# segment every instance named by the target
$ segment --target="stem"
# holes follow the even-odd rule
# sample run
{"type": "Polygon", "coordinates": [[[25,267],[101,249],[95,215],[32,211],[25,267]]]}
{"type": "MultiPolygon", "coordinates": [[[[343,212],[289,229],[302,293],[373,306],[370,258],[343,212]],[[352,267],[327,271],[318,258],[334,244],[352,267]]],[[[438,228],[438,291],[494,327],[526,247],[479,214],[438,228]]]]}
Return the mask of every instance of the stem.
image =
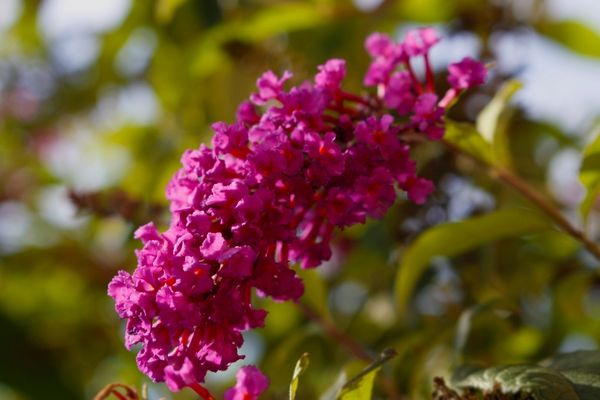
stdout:
{"type": "Polygon", "coordinates": [[[370,104],[368,100],[362,97],[349,92],[341,91],[340,93],[342,101],[343,100],[345,100],[361,104],[365,106],[370,106],[370,104]]]}
{"type": "Polygon", "coordinates": [[[345,333],[338,329],[336,325],[320,316],[317,311],[303,302],[299,301],[297,304],[306,317],[320,326],[325,333],[343,346],[355,357],[367,362],[372,362],[374,359],[369,352],[345,333]]]}
{"type": "Polygon", "coordinates": [[[427,88],[430,92],[434,93],[435,91],[435,79],[433,71],[430,62],[428,53],[425,53],[424,58],[425,65],[426,69],[426,82],[427,88]]]}
{"type": "MultiPolygon", "coordinates": [[[[338,329],[336,325],[322,317],[318,312],[308,305],[300,301],[296,303],[306,317],[315,323],[329,336],[346,348],[353,356],[366,362],[373,363],[383,360],[382,363],[393,357],[396,352],[389,352],[383,355],[381,358],[373,357],[370,352],[349,336],[344,332],[338,329]]],[[[394,382],[388,376],[381,376],[381,383],[384,390],[387,394],[390,400],[401,400],[402,398],[394,382]]]]}
{"type": "Polygon", "coordinates": [[[492,177],[505,183],[517,191],[550,217],[564,232],[583,244],[585,248],[600,261],[600,246],[593,240],[586,235],[584,231],[573,225],[550,200],[540,192],[525,181],[505,168],[488,164],[481,160],[467,153],[458,147],[451,143],[444,141],[446,146],[455,152],[467,157],[481,165],[488,167],[492,177]]]}
{"type": "Polygon", "coordinates": [[[188,387],[198,394],[202,399],[207,400],[215,400],[215,399],[210,393],[208,390],[198,383],[195,383],[188,386],[188,387]]]}
{"type": "Polygon", "coordinates": [[[494,167],[491,171],[492,176],[496,177],[511,186],[529,200],[537,206],[556,222],[556,223],[563,231],[582,243],[588,251],[594,255],[600,261],[600,246],[585,234],[584,231],[575,226],[556,208],[554,204],[550,201],[541,193],[517,176],[502,168],[494,167]]]}

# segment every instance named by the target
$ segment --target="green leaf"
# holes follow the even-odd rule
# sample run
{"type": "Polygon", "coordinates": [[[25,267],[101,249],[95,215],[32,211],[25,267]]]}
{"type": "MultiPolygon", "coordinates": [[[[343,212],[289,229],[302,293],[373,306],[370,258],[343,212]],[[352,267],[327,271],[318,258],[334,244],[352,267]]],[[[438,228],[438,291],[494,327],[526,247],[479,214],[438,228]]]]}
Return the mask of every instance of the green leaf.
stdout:
{"type": "Polygon", "coordinates": [[[303,296],[302,301],[309,306],[317,311],[319,315],[323,316],[325,318],[330,320],[331,316],[327,302],[327,289],[324,281],[315,269],[306,269],[298,268],[297,272],[303,282],[306,289],[305,293],[303,296]]]}
{"type": "Polygon", "coordinates": [[[299,382],[299,378],[305,371],[308,367],[309,361],[308,353],[304,353],[299,359],[296,364],[294,370],[292,380],[290,384],[289,391],[289,400],[295,400],[299,382]]]}
{"type": "Polygon", "coordinates": [[[565,376],[573,385],[580,399],[584,400],[600,398],[600,351],[577,351],[575,352],[558,355],[542,363],[543,366],[557,370],[565,376]]]}
{"type": "Polygon", "coordinates": [[[491,145],[485,141],[472,124],[455,122],[456,121],[446,120],[446,129],[444,137],[445,141],[455,146],[460,150],[483,162],[490,164],[493,162],[493,155],[491,145]]]}
{"type": "Polygon", "coordinates": [[[327,18],[320,10],[310,3],[294,2],[289,3],[284,3],[266,8],[257,14],[243,27],[239,33],[240,39],[252,42],[261,41],[278,34],[311,28],[326,22],[327,18]]]}
{"type": "Polygon", "coordinates": [[[438,256],[453,257],[491,242],[510,237],[515,237],[530,233],[551,229],[552,225],[547,219],[536,212],[525,209],[505,209],[493,212],[486,215],[472,218],[466,220],[439,225],[424,232],[405,251],[400,261],[399,269],[396,276],[395,289],[396,302],[400,313],[404,312],[414,288],[423,273],[429,265],[432,258],[438,256]]]}
{"type": "Polygon", "coordinates": [[[188,0],[159,0],[156,5],[156,17],[158,21],[162,23],[166,23],[170,21],[173,17],[178,8],[184,4],[188,0]]]}
{"type": "Polygon", "coordinates": [[[546,21],[538,27],[541,33],[567,47],[571,50],[582,55],[592,57],[600,57],[600,34],[596,31],[578,21],[571,20],[556,21],[546,21]]]}
{"type": "Polygon", "coordinates": [[[510,101],[516,92],[522,88],[522,84],[516,80],[510,80],[504,84],[494,97],[480,113],[477,118],[476,125],[477,130],[487,142],[491,144],[494,160],[498,161],[503,165],[510,165],[510,159],[506,132],[510,113],[507,108],[510,101]]]}
{"type": "Polygon", "coordinates": [[[342,388],[341,392],[336,399],[341,400],[370,400],[375,377],[384,364],[396,355],[395,351],[391,349],[388,349],[374,362],[353,378],[346,383],[342,388]]]}
{"type": "Polygon", "coordinates": [[[560,373],[552,369],[534,365],[510,365],[490,368],[469,373],[465,376],[459,372],[452,380],[453,386],[462,389],[477,389],[486,392],[492,392],[499,389],[505,394],[527,393],[532,395],[535,400],[581,400],[568,380],[560,373]]]}
{"type": "Polygon", "coordinates": [[[594,203],[600,193],[600,126],[598,126],[593,135],[595,138],[584,150],[582,164],[580,169],[579,178],[586,190],[585,196],[580,205],[580,210],[583,220],[586,221],[594,203]]]}

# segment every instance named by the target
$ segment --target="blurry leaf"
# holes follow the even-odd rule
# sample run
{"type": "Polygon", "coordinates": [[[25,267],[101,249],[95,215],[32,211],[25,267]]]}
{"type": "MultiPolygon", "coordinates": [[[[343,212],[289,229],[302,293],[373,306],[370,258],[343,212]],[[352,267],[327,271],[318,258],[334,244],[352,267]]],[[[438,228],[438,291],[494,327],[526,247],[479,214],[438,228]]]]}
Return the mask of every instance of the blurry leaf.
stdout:
{"type": "Polygon", "coordinates": [[[297,362],[294,369],[292,380],[290,384],[289,391],[289,400],[295,400],[296,394],[298,388],[299,378],[304,372],[307,368],[309,364],[309,358],[307,353],[304,353],[297,362]]]}
{"type": "Polygon", "coordinates": [[[595,138],[591,143],[587,145],[583,152],[583,158],[580,170],[579,178],[586,190],[585,196],[580,205],[580,212],[585,223],[594,203],[600,193],[600,126],[595,129],[594,134],[595,138]]]}
{"type": "Polygon", "coordinates": [[[468,339],[470,333],[472,329],[473,319],[479,314],[487,311],[491,308],[499,304],[502,300],[498,299],[494,299],[486,302],[476,304],[464,310],[461,314],[456,325],[456,329],[454,345],[455,354],[457,363],[462,362],[462,358],[468,339]]]}
{"type": "Polygon", "coordinates": [[[188,0],[158,0],[156,7],[156,16],[157,20],[161,23],[166,23],[170,21],[179,7],[184,4],[188,0]]]}
{"type": "Polygon", "coordinates": [[[513,95],[523,86],[518,80],[512,80],[505,83],[486,107],[481,111],[477,119],[476,128],[489,143],[493,143],[497,128],[498,121],[501,114],[505,109],[513,95]]]}
{"type": "Polygon", "coordinates": [[[482,110],[477,118],[476,124],[477,130],[488,143],[492,144],[494,160],[499,162],[503,165],[510,165],[509,147],[507,141],[506,128],[510,114],[507,113],[507,105],[516,92],[522,88],[522,84],[516,80],[512,80],[505,83],[486,107],[482,110]]]}
{"type": "Polygon", "coordinates": [[[456,4],[453,2],[445,0],[406,0],[397,2],[398,11],[403,19],[412,21],[423,22],[437,22],[446,21],[452,18],[455,14],[456,4]]]}
{"type": "Polygon", "coordinates": [[[567,47],[571,50],[585,56],[596,57],[600,57],[600,35],[594,30],[578,21],[572,20],[557,21],[559,22],[550,21],[546,21],[538,27],[540,32],[545,35],[567,47]]]}
{"type": "Polygon", "coordinates": [[[327,319],[331,319],[331,318],[327,302],[327,289],[324,281],[315,269],[297,269],[298,274],[302,279],[306,289],[302,299],[306,304],[317,311],[319,315],[327,319]]]}
{"type": "Polygon", "coordinates": [[[396,352],[394,350],[388,349],[375,361],[360,373],[345,384],[342,388],[341,392],[337,398],[340,400],[367,400],[371,399],[371,395],[375,377],[376,377],[377,373],[385,363],[395,356],[396,352]]]}
{"type": "Polygon", "coordinates": [[[508,366],[495,367],[468,373],[465,377],[459,370],[456,375],[463,375],[462,378],[453,379],[453,386],[463,389],[477,389],[486,392],[492,392],[497,388],[504,394],[529,393],[536,400],[581,400],[567,379],[560,373],[555,370],[534,365],[514,365],[508,366]]]}
{"type": "Polygon", "coordinates": [[[493,160],[492,151],[490,144],[486,142],[472,124],[455,122],[447,119],[444,140],[457,147],[462,151],[486,163],[491,164],[493,160]]]}
{"type": "Polygon", "coordinates": [[[237,41],[245,43],[253,43],[260,42],[277,35],[314,27],[328,22],[327,15],[318,8],[308,3],[294,2],[274,5],[263,9],[245,20],[237,20],[218,25],[205,33],[197,48],[192,66],[192,70],[196,75],[207,76],[222,66],[227,59],[227,54],[221,47],[232,41],[237,41]]]}
{"type": "Polygon", "coordinates": [[[265,8],[251,19],[248,23],[243,26],[238,35],[240,40],[253,41],[261,41],[278,34],[310,28],[326,22],[328,18],[313,5],[309,3],[295,2],[284,3],[265,8]]]}
{"type": "Polygon", "coordinates": [[[487,243],[510,237],[520,236],[524,234],[551,229],[551,224],[545,217],[533,211],[524,209],[507,209],[496,211],[483,216],[476,217],[458,222],[449,223],[437,226],[426,231],[417,238],[405,251],[396,276],[395,291],[397,305],[400,312],[404,312],[413,290],[419,279],[428,266],[432,258],[436,256],[452,257],[481,246],[487,243]]]}

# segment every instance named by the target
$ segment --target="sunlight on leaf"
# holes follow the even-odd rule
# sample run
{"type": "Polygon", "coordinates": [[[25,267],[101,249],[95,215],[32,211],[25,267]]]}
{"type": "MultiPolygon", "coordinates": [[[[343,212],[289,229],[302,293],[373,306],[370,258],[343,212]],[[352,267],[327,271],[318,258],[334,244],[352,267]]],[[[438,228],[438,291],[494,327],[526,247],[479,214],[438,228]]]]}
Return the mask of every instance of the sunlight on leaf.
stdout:
{"type": "Polygon", "coordinates": [[[462,151],[483,162],[491,164],[493,160],[492,151],[490,144],[486,142],[472,124],[455,122],[447,119],[446,129],[444,137],[444,140],[457,147],[462,151]]]}
{"type": "Polygon", "coordinates": [[[508,139],[506,129],[510,116],[507,106],[516,92],[522,88],[522,84],[516,80],[512,80],[505,83],[486,107],[482,110],[477,118],[476,125],[477,130],[486,141],[492,145],[494,160],[504,165],[510,165],[510,157],[508,148],[508,139]]]}
{"type": "Polygon", "coordinates": [[[600,35],[594,30],[578,21],[572,20],[565,20],[557,22],[545,22],[539,26],[540,32],[570,49],[571,50],[582,55],[592,57],[600,57],[600,35]]]}
{"type": "Polygon", "coordinates": [[[347,382],[342,388],[341,392],[337,398],[339,400],[367,400],[371,399],[371,395],[375,378],[377,374],[384,364],[391,359],[396,356],[395,350],[389,349],[384,351],[380,357],[356,376],[347,382]]]}
{"type": "Polygon", "coordinates": [[[300,375],[301,376],[309,366],[309,358],[308,353],[304,353],[297,362],[294,369],[292,380],[290,384],[289,391],[289,400],[295,400],[298,387],[300,375]]]}

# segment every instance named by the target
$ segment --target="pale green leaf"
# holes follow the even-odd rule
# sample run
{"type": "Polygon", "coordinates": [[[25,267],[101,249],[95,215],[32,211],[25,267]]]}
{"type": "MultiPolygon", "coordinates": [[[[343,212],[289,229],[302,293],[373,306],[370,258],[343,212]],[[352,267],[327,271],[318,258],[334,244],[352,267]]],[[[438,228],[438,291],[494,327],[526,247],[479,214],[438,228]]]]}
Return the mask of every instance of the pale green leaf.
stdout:
{"type": "Polygon", "coordinates": [[[455,122],[447,119],[444,140],[460,150],[481,161],[490,164],[493,162],[493,157],[491,145],[485,141],[472,124],[455,122]]]}
{"type": "Polygon", "coordinates": [[[580,211],[583,219],[586,220],[596,199],[600,193],[600,127],[597,127],[593,136],[595,136],[594,140],[584,149],[582,164],[580,170],[579,178],[586,190],[586,194],[580,205],[580,211]]]}
{"type": "Polygon", "coordinates": [[[432,258],[436,256],[453,257],[491,242],[510,237],[517,237],[522,235],[551,229],[552,225],[547,219],[536,212],[525,209],[506,209],[496,211],[488,214],[461,221],[439,225],[424,232],[405,251],[400,261],[400,265],[396,276],[395,289],[396,302],[400,312],[404,312],[416,284],[429,265],[432,258]]]}
{"type": "Polygon", "coordinates": [[[480,113],[477,118],[476,125],[477,130],[487,142],[492,145],[493,159],[503,165],[510,165],[510,158],[507,131],[507,128],[511,113],[507,107],[510,101],[516,92],[521,89],[522,85],[518,80],[512,80],[505,83],[493,98],[480,113]]]}
{"type": "Polygon", "coordinates": [[[299,382],[300,377],[305,371],[308,367],[309,361],[308,353],[304,353],[299,359],[296,363],[289,389],[289,400],[295,400],[299,382]]]}
{"type": "Polygon", "coordinates": [[[578,21],[572,20],[565,20],[556,22],[552,21],[547,21],[539,26],[540,32],[565,46],[571,50],[582,55],[592,57],[600,57],[600,34],[596,31],[578,21]]]}
{"type": "Polygon", "coordinates": [[[179,7],[184,4],[188,0],[158,0],[155,11],[157,20],[162,23],[166,23],[170,21],[179,7]]]}
{"type": "Polygon", "coordinates": [[[395,351],[390,349],[385,351],[379,358],[343,386],[341,391],[337,398],[339,400],[370,400],[374,382],[376,375],[385,363],[396,355],[395,351]]]}

